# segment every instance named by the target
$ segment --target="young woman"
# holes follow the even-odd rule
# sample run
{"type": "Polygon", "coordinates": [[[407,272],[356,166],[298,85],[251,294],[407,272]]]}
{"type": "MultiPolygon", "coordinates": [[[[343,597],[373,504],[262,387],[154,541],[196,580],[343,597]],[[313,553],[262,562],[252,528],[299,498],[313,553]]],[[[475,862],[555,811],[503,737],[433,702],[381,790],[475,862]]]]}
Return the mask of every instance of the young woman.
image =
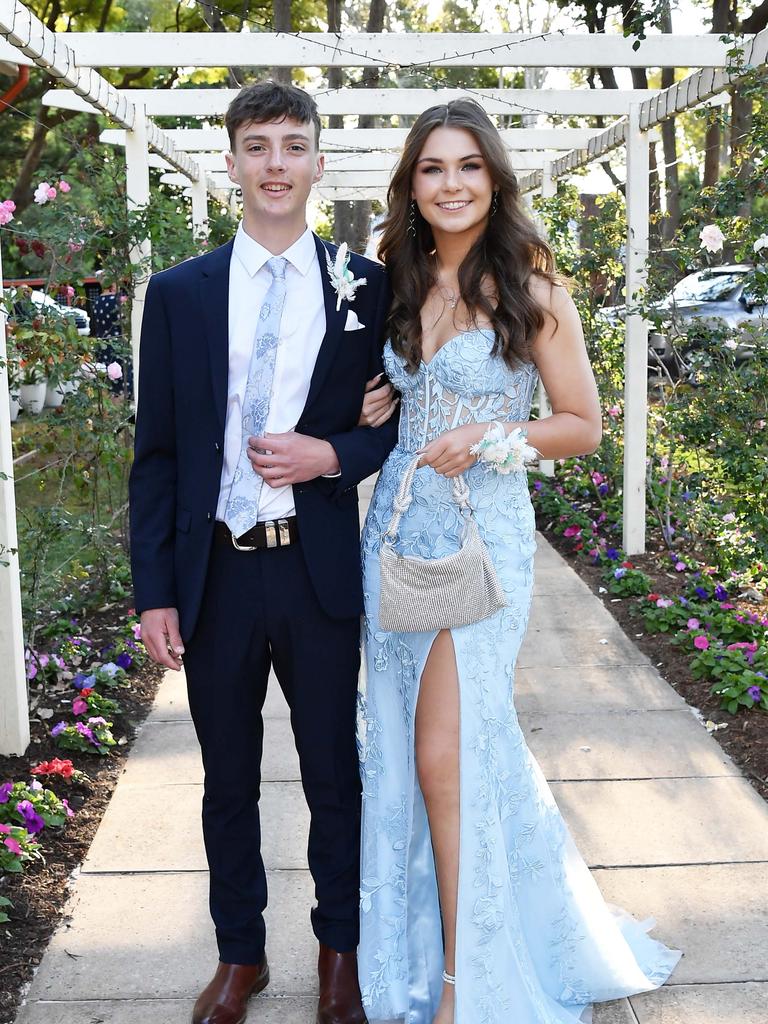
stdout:
{"type": "Polygon", "coordinates": [[[358,968],[368,1020],[416,1024],[574,1024],[590,1004],[658,987],[669,976],[680,955],[648,937],[640,924],[610,912],[575,847],[543,777],[524,742],[513,704],[515,663],[527,622],[533,578],[534,522],[525,469],[509,470],[491,459],[530,455],[529,444],[547,459],[591,453],[601,440],[600,407],[575,306],[554,273],[552,254],[525,214],[500,135],[477,103],[461,100],[428,109],[414,124],[393,177],[380,251],[394,289],[384,367],[401,396],[400,437],[377,482],[363,537],[367,676],[362,699],[363,810],[361,939],[358,968]],[[461,546],[462,518],[451,496],[451,478],[463,473],[474,514],[504,593],[506,607],[474,624],[431,632],[386,632],[379,622],[380,550],[404,471],[419,452],[411,503],[399,526],[396,551],[427,559],[443,558],[461,546]],[[554,415],[529,421],[532,395],[539,375],[547,388],[554,415]]]}

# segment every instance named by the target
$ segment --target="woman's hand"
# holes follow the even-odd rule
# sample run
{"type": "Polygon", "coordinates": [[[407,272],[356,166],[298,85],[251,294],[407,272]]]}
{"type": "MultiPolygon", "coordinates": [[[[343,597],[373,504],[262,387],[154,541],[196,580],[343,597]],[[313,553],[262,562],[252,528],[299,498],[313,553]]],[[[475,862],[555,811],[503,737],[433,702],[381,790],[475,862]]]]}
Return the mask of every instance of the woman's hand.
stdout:
{"type": "Polygon", "coordinates": [[[357,426],[379,427],[389,419],[397,407],[399,399],[389,382],[380,383],[384,373],[382,373],[366,383],[365,396],[359,420],[357,426]]]}
{"type": "Polygon", "coordinates": [[[419,466],[430,466],[438,473],[448,478],[456,477],[475,463],[478,458],[469,452],[469,448],[480,441],[488,427],[488,423],[473,423],[448,431],[427,445],[422,451],[419,466]]]}

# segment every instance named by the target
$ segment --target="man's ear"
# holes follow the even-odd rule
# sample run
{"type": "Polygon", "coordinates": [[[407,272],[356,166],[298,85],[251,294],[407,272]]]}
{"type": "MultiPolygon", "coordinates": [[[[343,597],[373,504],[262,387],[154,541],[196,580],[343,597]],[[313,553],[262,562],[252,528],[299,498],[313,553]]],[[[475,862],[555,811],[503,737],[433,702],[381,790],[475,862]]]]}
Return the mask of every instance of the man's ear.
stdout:
{"type": "Polygon", "coordinates": [[[319,182],[323,176],[325,161],[325,155],[322,153],[318,153],[315,172],[313,179],[313,184],[319,182]]]}
{"type": "Polygon", "coordinates": [[[231,152],[225,152],[225,158],[228,176],[230,180],[239,185],[239,181],[237,175],[234,158],[231,152]]]}

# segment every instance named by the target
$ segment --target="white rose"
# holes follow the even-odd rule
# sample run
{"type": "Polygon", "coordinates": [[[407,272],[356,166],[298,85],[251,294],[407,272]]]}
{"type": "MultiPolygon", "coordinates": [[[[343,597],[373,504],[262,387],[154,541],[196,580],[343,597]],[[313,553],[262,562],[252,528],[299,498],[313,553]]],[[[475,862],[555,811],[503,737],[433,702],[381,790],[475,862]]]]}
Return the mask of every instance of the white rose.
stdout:
{"type": "Polygon", "coordinates": [[[754,252],[757,253],[764,249],[768,249],[768,234],[763,234],[754,242],[753,249],[754,252]]]}
{"type": "Polygon", "coordinates": [[[720,228],[714,224],[704,226],[700,233],[701,247],[712,253],[717,252],[722,250],[725,239],[724,235],[720,228]]]}

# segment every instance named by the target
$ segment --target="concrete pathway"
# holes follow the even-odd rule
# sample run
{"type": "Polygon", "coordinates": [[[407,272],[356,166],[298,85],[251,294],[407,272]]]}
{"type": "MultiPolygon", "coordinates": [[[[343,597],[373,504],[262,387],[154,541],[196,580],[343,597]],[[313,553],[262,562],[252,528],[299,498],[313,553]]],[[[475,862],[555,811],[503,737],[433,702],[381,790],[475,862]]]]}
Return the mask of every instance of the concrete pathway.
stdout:
{"type": "MultiPolygon", "coordinates": [[[[656,916],[658,938],[686,952],[669,985],[659,992],[598,1007],[593,1024],[766,1024],[768,1007],[768,809],[682,700],[627,638],[599,601],[545,541],[540,541],[531,625],[518,665],[517,703],[532,749],[606,898],[641,918],[656,916]]],[[[207,875],[200,831],[201,769],[182,676],[167,674],[77,880],[66,917],[51,941],[16,1024],[187,1024],[195,996],[208,980],[217,957],[207,907],[207,875]]],[[[263,797],[264,854],[269,876],[268,949],[273,979],[267,991],[252,1001],[248,1024],[313,1024],[316,946],[308,923],[313,890],[305,861],[307,818],[285,704],[275,683],[267,698],[263,797]]]]}

